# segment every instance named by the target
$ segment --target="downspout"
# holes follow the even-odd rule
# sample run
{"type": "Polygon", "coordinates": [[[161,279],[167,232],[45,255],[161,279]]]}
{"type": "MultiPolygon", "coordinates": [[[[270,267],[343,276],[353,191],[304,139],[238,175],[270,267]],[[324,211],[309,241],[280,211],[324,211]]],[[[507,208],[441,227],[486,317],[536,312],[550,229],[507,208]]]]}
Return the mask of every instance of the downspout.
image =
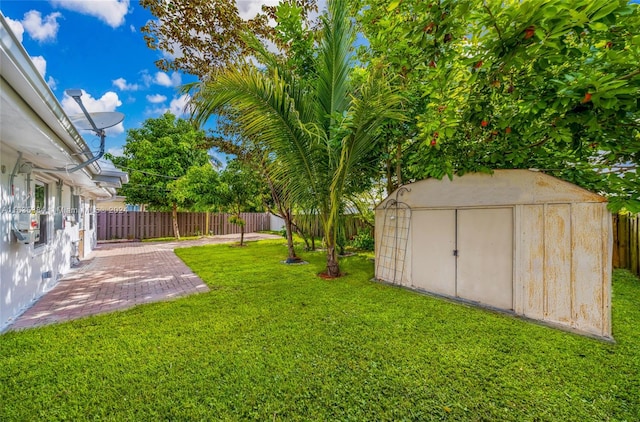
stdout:
{"type": "Polygon", "coordinates": [[[22,155],[22,152],[18,152],[18,158],[12,172],[10,176],[11,200],[10,208],[11,216],[11,228],[14,235],[19,242],[24,242],[26,239],[16,226],[15,217],[15,191],[14,180],[19,168],[22,155]]]}

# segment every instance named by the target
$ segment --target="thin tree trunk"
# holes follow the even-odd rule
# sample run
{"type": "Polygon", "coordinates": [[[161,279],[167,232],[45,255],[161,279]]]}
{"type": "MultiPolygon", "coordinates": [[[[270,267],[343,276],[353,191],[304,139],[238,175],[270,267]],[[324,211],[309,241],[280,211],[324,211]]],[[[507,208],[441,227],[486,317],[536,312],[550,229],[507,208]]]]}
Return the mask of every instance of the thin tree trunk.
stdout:
{"type": "Polygon", "coordinates": [[[324,217],[323,226],[327,248],[327,275],[330,277],[340,277],[340,272],[336,247],[337,231],[337,219],[334,211],[332,215],[324,217]]]}
{"type": "Polygon", "coordinates": [[[340,272],[337,253],[335,245],[327,245],[327,275],[330,277],[340,277],[340,272]]]}
{"type": "Polygon", "coordinates": [[[240,246],[244,246],[243,242],[244,238],[245,226],[246,225],[242,224],[240,226],[241,231],[240,246]]]}
{"type": "Polygon", "coordinates": [[[390,194],[395,190],[392,178],[392,168],[391,153],[389,144],[387,143],[386,148],[387,146],[387,157],[385,161],[386,175],[386,186],[387,194],[390,194]]]}
{"type": "Polygon", "coordinates": [[[296,262],[301,260],[296,256],[294,248],[293,237],[291,208],[285,208],[271,179],[266,170],[262,172],[266,174],[266,178],[269,185],[273,200],[276,204],[281,215],[285,222],[285,227],[288,252],[287,263],[296,262]]]}
{"type": "MultiPolygon", "coordinates": [[[[402,175],[402,141],[398,140],[396,148],[396,171],[397,187],[401,186],[403,184],[402,175]]],[[[389,194],[392,192],[388,192],[389,194]]]]}
{"type": "Polygon", "coordinates": [[[287,263],[293,263],[301,261],[296,255],[294,247],[293,238],[292,233],[293,235],[292,218],[291,213],[291,209],[287,209],[284,213],[285,226],[287,241],[288,254],[287,263]]]}
{"type": "Polygon", "coordinates": [[[178,240],[180,239],[180,235],[179,230],[177,218],[177,203],[174,202],[172,205],[172,221],[173,225],[174,237],[178,240]]]}

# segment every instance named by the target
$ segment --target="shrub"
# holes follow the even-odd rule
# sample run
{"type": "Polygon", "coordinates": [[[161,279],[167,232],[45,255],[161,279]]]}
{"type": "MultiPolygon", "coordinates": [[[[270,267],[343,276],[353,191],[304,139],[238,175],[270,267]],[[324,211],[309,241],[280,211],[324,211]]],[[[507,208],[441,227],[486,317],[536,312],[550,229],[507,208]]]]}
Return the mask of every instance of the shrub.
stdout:
{"type": "Polygon", "coordinates": [[[351,242],[351,246],[356,249],[370,251],[374,251],[374,239],[372,235],[370,230],[363,230],[356,234],[351,242]]]}

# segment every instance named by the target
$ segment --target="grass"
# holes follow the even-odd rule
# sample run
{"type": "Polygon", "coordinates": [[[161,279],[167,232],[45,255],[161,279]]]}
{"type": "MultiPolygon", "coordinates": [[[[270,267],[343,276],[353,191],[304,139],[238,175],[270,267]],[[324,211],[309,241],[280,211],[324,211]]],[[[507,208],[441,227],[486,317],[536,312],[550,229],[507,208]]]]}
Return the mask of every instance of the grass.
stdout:
{"type": "Polygon", "coordinates": [[[287,255],[282,240],[253,243],[242,249],[221,245],[179,249],[176,253],[210,285],[211,292],[169,302],[139,306],[131,310],[0,336],[0,421],[29,420],[303,420],[380,420],[567,421],[640,420],[640,282],[627,271],[615,272],[613,318],[616,345],[526,322],[512,317],[425,296],[407,290],[371,282],[374,266],[367,257],[354,256],[341,260],[346,276],[338,280],[325,280],[316,276],[323,269],[324,257],[321,253],[301,253],[309,265],[285,266],[279,262],[287,255]]]}

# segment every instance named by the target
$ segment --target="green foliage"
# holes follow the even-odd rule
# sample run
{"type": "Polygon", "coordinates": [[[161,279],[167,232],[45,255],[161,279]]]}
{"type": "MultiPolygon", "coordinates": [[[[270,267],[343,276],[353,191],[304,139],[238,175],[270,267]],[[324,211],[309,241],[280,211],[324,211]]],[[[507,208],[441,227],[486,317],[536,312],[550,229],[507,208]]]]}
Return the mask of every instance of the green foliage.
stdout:
{"type": "Polygon", "coordinates": [[[399,109],[400,97],[390,87],[382,70],[367,75],[363,82],[355,84],[351,48],[355,36],[345,0],[329,1],[329,13],[322,17],[322,37],[315,51],[314,70],[303,76],[282,63],[254,40],[259,58],[265,64],[266,70],[250,65],[229,68],[212,79],[195,85],[193,106],[195,120],[202,123],[217,113],[225,113],[240,128],[243,136],[264,145],[270,157],[270,174],[290,202],[305,210],[318,210],[321,217],[327,245],[327,272],[334,277],[340,275],[336,253],[340,212],[346,198],[368,188],[375,173],[376,149],[382,135],[381,126],[384,122],[403,119],[399,109]]]}
{"type": "Polygon", "coordinates": [[[242,227],[243,227],[246,225],[246,221],[240,217],[235,215],[233,215],[228,218],[229,223],[242,227]]]}
{"type": "Polygon", "coordinates": [[[178,192],[177,197],[173,196],[172,182],[185,175],[192,166],[201,166],[208,162],[207,146],[203,131],[197,130],[188,122],[182,119],[178,119],[169,112],[160,117],[147,119],[143,124],[141,128],[128,130],[126,142],[123,151],[123,156],[109,156],[115,165],[128,172],[129,176],[129,183],[120,188],[118,193],[127,198],[127,203],[136,204],[147,204],[150,209],[165,210],[183,196],[178,192]]]}
{"type": "Polygon", "coordinates": [[[325,262],[321,253],[300,253],[309,265],[281,265],[284,241],[251,243],[247,248],[231,248],[227,245],[178,249],[177,254],[212,288],[209,292],[166,302],[138,306],[130,310],[45,327],[0,335],[0,420],[211,420],[416,420],[581,421],[636,420],[640,410],[638,375],[640,371],[640,281],[626,272],[614,272],[613,319],[615,345],[534,324],[509,316],[450,302],[370,281],[374,265],[366,258],[358,256],[343,258],[344,282],[336,283],[317,277],[325,262]]]}
{"type": "Polygon", "coordinates": [[[219,203],[220,177],[211,164],[208,162],[202,165],[190,167],[186,174],[178,179],[169,183],[168,188],[181,208],[193,211],[207,211],[216,210],[219,203]]]}
{"type": "Polygon", "coordinates": [[[361,230],[356,234],[351,242],[351,246],[356,249],[366,251],[374,251],[374,239],[372,235],[370,230],[361,230]]]}
{"type": "Polygon", "coordinates": [[[409,179],[450,176],[455,173],[503,168],[538,168],[592,190],[609,194],[612,208],[624,206],[639,209],[637,166],[640,161],[640,116],[638,99],[640,91],[640,14],[636,5],[623,0],[484,1],[476,0],[431,2],[407,0],[401,2],[371,1],[360,17],[360,24],[371,45],[361,50],[361,57],[375,66],[386,62],[399,75],[409,94],[410,109],[417,110],[415,124],[407,129],[402,144],[403,173],[409,179]]]}
{"type": "Polygon", "coordinates": [[[206,77],[218,70],[235,65],[253,54],[251,46],[246,44],[242,33],[249,31],[262,39],[274,43],[284,49],[288,45],[278,45],[281,38],[276,36],[278,32],[272,28],[270,20],[283,13],[284,7],[292,13],[298,13],[305,21],[309,13],[317,10],[315,0],[283,1],[284,6],[271,6],[263,4],[257,14],[248,20],[242,17],[236,0],[184,0],[176,1],[154,0],[140,0],[140,5],[149,11],[156,19],[149,19],[141,29],[147,46],[151,49],[159,51],[162,58],[156,61],[156,65],[162,70],[179,70],[201,77],[206,77]]]}
{"type": "Polygon", "coordinates": [[[226,167],[220,174],[220,184],[216,194],[216,203],[223,211],[233,214],[238,215],[242,212],[247,212],[262,211],[262,201],[264,197],[268,195],[265,184],[256,171],[238,160],[233,160],[228,162],[226,167]]]}

